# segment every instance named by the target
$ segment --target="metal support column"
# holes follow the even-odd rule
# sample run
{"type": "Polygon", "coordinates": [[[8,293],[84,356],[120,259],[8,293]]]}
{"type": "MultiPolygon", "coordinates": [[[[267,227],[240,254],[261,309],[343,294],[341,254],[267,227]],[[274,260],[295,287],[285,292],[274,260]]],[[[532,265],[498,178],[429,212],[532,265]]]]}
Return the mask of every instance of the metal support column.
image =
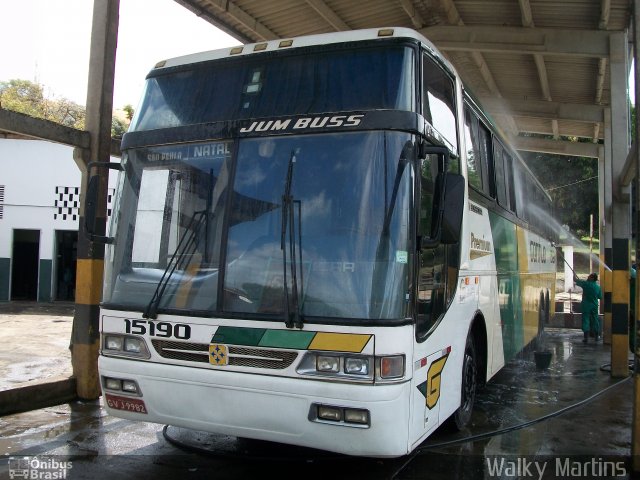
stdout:
{"type": "MultiPolygon", "coordinates": [[[[81,196],[84,202],[88,182],[87,161],[108,162],[110,157],[114,75],[119,15],[119,0],[94,0],[94,4],[86,112],[86,129],[91,135],[90,151],[77,151],[74,157],[82,173],[81,196]]],[[[77,381],[77,394],[81,399],[98,399],[101,390],[98,376],[97,365],[99,346],[99,303],[101,299],[104,261],[104,245],[91,242],[81,233],[78,238],[76,302],[71,341],[71,347],[73,371],[77,381]]],[[[106,224],[106,211],[108,176],[106,169],[95,170],[90,173],[101,175],[99,200],[97,206],[97,221],[93,227],[96,233],[104,235],[106,224]]],[[[80,230],[85,225],[84,203],[80,207],[80,230]]]]}
{"type": "Polygon", "coordinates": [[[612,141],[611,108],[604,108],[604,146],[599,149],[601,156],[599,160],[599,180],[601,216],[600,245],[600,252],[601,262],[599,272],[600,283],[603,294],[603,301],[601,307],[603,315],[603,343],[611,344],[612,291],[611,274],[603,265],[611,265],[613,230],[613,197],[611,185],[613,184],[612,177],[612,154],[611,147],[612,141]]]}
{"type": "MultiPolygon", "coordinates": [[[[640,473],[640,357],[638,347],[640,344],[640,331],[638,328],[638,317],[640,313],[638,306],[640,303],[640,279],[636,279],[636,299],[634,323],[636,327],[634,332],[636,336],[634,358],[634,396],[632,422],[632,435],[631,448],[632,468],[635,473],[640,473]]],[[[634,0],[633,5],[632,31],[634,32],[633,41],[635,85],[634,84],[636,104],[637,107],[640,98],[640,67],[639,63],[640,59],[640,35],[638,31],[640,27],[640,0],[634,0]]],[[[636,190],[639,194],[636,197],[636,215],[638,220],[640,220],[640,148],[635,148],[635,154],[636,172],[634,181],[636,186],[636,190]]],[[[640,233],[637,233],[634,246],[636,254],[636,260],[640,259],[640,233]]],[[[635,129],[635,133],[636,143],[640,138],[640,122],[636,122],[635,129]]]]}
{"type": "Polygon", "coordinates": [[[606,288],[606,280],[608,272],[603,265],[607,265],[606,258],[607,245],[610,245],[610,238],[607,242],[607,234],[610,229],[610,219],[605,213],[610,210],[609,206],[611,201],[611,194],[610,189],[605,189],[607,174],[604,145],[598,146],[598,186],[599,208],[598,212],[599,224],[598,239],[599,237],[599,256],[600,262],[598,271],[603,295],[600,311],[603,315],[603,343],[610,344],[611,306],[611,290],[606,288]]]}
{"type": "Polygon", "coordinates": [[[612,268],[611,277],[611,373],[612,377],[625,377],[629,375],[628,362],[628,335],[630,246],[631,231],[630,204],[627,195],[623,195],[620,185],[620,180],[630,145],[629,136],[629,112],[627,95],[629,67],[627,35],[621,32],[610,34],[610,70],[611,94],[611,131],[612,189],[613,193],[612,214],[613,226],[611,261],[608,265],[612,268]]]}

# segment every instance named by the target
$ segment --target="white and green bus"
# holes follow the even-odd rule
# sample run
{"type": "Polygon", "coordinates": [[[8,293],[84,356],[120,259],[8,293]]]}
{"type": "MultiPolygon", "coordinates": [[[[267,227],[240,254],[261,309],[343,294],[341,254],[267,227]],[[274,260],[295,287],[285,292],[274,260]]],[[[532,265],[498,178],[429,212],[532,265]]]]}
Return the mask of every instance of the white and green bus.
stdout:
{"type": "Polygon", "coordinates": [[[464,88],[454,69],[423,36],[409,29],[395,28],[346,32],[264,42],[176,58],[158,63],[148,76],[143,98],[122,144],[122,166],[106,250],[104,291],[100,316],[101,346],[99,369],[107,412],[120,417],[362,456],[393,457],[409,453],[446,420],[461,428],[471,419],[476,390],[539,334],[554,298],[555,253],[545,217],[551,208],[549,197],[464,88]]]}

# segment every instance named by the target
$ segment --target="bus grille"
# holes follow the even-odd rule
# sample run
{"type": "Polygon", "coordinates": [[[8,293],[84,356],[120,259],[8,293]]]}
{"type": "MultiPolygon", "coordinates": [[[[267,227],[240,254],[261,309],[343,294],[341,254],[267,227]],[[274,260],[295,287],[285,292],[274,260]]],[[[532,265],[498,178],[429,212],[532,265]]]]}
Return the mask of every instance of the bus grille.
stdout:
{"type": "MultiPolygon", "coordinates": [[[[256,368],[277,369],[284,369],[290,366],[298,356],[297,352],[289,351],[264,349],[241,347],[228,345],[229,361],[228,365],[256,368]]],[[[188,342],[180,342],[152,339],[152,344],[157,353],[162,357],[169,359],[202,363],[209,364],[209,344],[205,344],[188,342]]]]}

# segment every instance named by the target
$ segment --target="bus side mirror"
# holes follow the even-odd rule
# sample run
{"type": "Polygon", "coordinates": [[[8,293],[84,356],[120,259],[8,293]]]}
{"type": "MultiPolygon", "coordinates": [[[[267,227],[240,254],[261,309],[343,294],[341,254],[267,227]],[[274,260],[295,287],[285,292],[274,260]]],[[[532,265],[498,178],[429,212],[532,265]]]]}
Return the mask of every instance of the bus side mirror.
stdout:
{"type": "Polygon", "coordinates": [[[438,200],[434,202],[433,210],[432,231],[434,234],[432,238],[422,237],[420,246],[422,249],[429,248],[434,248],[441,244],[456,244],[460,239],[462,218],[464,206],[464,201],[465,181],[463,175],[452,173],[444,173],[440,172],[435,183],[436,189],[434,197],[438,200]]]}
{"type": "MultiPolygon", "coordinates": [[[[114,242],[114,237],[110,237],[102,235],[96,233],[95,228],[100,181],[100,175],[94,175],[89,178],[87,187],[84,211],[84,220],[83,231],[85,235],[90,241],[105,244],[110,244],[114,242]]],[[[122,171],[123,169],[120,163],[112,162],[92,162],[87,165],[87,174],[90,175],[92,167],[113,169],[122,171]]]]}
{"type": "Polygon", "coordinates": [[[441,231],[441,235],[440,239],[442,244],[454,244],[460,241],[462,218],[464,207],[464,203],[465,181],[463,176],[455,173],[446,173],[444,200],[444,210],[442,218],[441,231]]]}
{"type": "Polygon", "coordinates": [[[421,249],[434,248],[441,244],[456,244],[460,239],[462,218],[464,207],[465,178],[461,175],[447,171],[451,156],[448,148],[440,146],[434,146],[422,144],[420,153],[421,159],[431,155],[436,157],[439,172],[433,183],[433,188],[430,236],[421,236],[419,245],[421,249]]]}

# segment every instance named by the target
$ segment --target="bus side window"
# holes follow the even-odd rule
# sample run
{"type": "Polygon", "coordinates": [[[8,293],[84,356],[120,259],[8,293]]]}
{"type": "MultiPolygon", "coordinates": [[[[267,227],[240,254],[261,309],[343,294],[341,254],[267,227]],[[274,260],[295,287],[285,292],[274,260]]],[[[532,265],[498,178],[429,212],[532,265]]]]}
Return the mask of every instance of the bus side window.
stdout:
{"type": "Polygon", "coordinates": [[[515,213],[516,209],[515,189],[513,170],[513,159],[499,142],[494,141],[494,161],[496,192],[496,197],[499,205],[515,213]]]}
{"type": "Polygon", "coordinates": [[[420,259],[418,279],[417,314],[418,320],[418,330],[422,333],[426,333],[437,319],[443,313],[445,304],[445,278],[446,274],[445,265],[445,246],[441,245],[436,248],[422,250],[419,257],[420,259]]]}
{"type": "Polygon", "coordinates": [[[530,213],[529,205],[537,203],[537,190],[526,172],[518,162],[514,167],[514,180],[516,184],[515,192],[518,217],[530,223],[532,219],[530,213]]]}
{"type": "Polygon", "coordinates": [[[495,197],[495,191],[496,191],[492,157],[492,138],[490,130],[479,120],[478,127],[478,134],[480,154],[484,182],[483,183],[483,188],[485,193],[490,196],[495,197]]]}
{"type": "Polygon", "coordinates": [[[423,55],[423,80],[422,103],[423,115],[427,120],[453,147],[453,152],[457,151],[456,119],[455,110],[455,87],[452,78],[432,59],[426,55],[423,55]]]}
{"type": "Polygon", "coordinates": [[[464,131],[466,148],[467,162],[467,171],[468,183],[479,191],[483,191],[483,181],[480,145],[478,134],[478,120],[475,114],[465,105],[465,122],[464,131]]]}
{"type": "Polygon", "coordinates": [[[507,198],[505,177],[503,159],[503,151],[502,146],[498,143],[494,141],[494,170],[495,174],[494,178],[496,187],[496,197],[498,204],[506,208],[507,208],[507,198]]]}
{"type": "Polygon", "coordinates": [[[517,205],[515,191],[516,186],[514,176],[514,160],[512,156],[505,151],[504,154],[504,167],[506,174],[506,186],[509,198],[509,207],[511,211],[515,213],[517,210],[517,205]]]}
{"type": "Polygon", "coordinates": [[[430,155],[421,161],[420,172],[420,199],[419,222],[418,230],[420,236],[431,237],[433,232],[431,231],[432,225],[432,210],[434,198],[436,178],[439,170],[438,160],[436,155],[430,155]]]}

